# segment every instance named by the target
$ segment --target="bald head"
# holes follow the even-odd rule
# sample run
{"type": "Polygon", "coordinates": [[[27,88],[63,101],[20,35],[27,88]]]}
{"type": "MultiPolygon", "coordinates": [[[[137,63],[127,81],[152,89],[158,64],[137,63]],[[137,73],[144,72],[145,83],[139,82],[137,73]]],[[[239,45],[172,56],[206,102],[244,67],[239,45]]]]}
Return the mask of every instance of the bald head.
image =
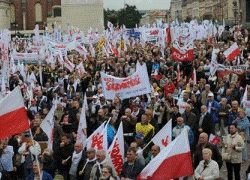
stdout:
{"type": "Polygon", "coordinates": [[[207,144],[208,140],[208,134],[206,133],[201,133],[199,137],[199,140],[200,144],[204,145],[207,144]]]}

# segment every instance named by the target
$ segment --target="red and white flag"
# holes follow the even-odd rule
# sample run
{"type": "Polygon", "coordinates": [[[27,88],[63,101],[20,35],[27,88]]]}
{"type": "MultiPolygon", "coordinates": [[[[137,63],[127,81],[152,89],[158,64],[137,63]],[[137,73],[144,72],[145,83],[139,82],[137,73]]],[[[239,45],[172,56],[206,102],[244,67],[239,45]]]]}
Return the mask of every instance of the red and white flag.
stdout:
{"type": "Polygon", "coordinates": [[[171,144],[172,138],[172,119],[170,119],[166,125],[152,138],[152,142],[156,145],[160,146],[160,148],[161,150],[169,145],[170,142],[171,144]]]}
{"type": "Polygon", "coordinates": [[[48,148],[52,149],[53,145],[54,129],[54,115],[55,107],[54,104],[45,118],[42,122],[40,126],[46,134],[48,137],[48,148]]]}
{"type": "Polygon", "coordinates": [[[74,70],[75,66],[72,62],[67,59],[65,59],[64,61],[64,65],[68,70],[69,68],[70,73],[71,72],[74,70]]]}
{"type": "Polygon", "coordinates": [[[101,125],[87,138],[86,143],[87,149],[94,148],[97,150],[101,150],[105,148],[103,148],[104,137],[103,133],[105,128],[105,123],[105,122],[101,124],[103,125],[101,125]]]}
{"type": "Polygon", "coordinates": [[[180,135],[165,148],[161,150],[159,154],[154,158],[150,161],[150,162],[142,171],[137,178],[137,180],[162,179],[167,180],[171,179],[180,178],[178,177],[188,176],[193,174],[193,168],[192,163],[189,143],[187,130],[184,130],[180,135]]]}
{"type": "Polygon", "coordinates": [[[220,141],[220,139],[216,136],[214,134],[210,134],[209,141],[211,144],[217,145],[220,141]]]}
{"type": "Polygon", "coordinates": [[[76,42],[76,46],[75,50],[78,52],[79,52],[80,55],[82,55],[86,56],[87,52],[86,48],[83,46],[85,45],[81,46],[81,45],[77,40],[76,42]]]}
{"type": "Polygon", "coordinates": [[[83,144],[83,147],[85,147],[85,146],[84,142],[85,144],[87,137],[87,126],[86,117],[85,110],[85,106],[83,105],[80,117],[80,119],[78,127],[76,142],[79,142],[83,144]]]}
{"type": "Polygon", "coordinates": [[[186,45],[182,47],[180,47],[177,40],[176,39],[173,43],[172,52],[172,59],[177,60],[175,61],[188,62],[194,60],[194,55],[193,44],[193,40],[192,40],[186,45]]]}
{"type": "Polygon", "coordinates": [[[235,43],[226,50],[225,50],[223,54],[224,54],[227,59],[227,60],[232,61],[236,56],[240,54],[240,50],[236,42],[235,43]]]}
{"type": "Polygon", "coordinates": [[[5,138],[21,132],[23,132],[29,129],[30,128],[27,113],[25,108],[20,86],[17,86],[11,93],[0,101],[0,139],[4,139],[5,138]]]}
{"type": "Polygon", "coordinates": [[[124,161],[124,143],[123,130],[123,126],[122,122],[121,122],[118,129],[117,134],[115,136],[113,141],[108,150],[108,153],[114,166],[116,171],[118,175],[120,175],[124,161]]]}

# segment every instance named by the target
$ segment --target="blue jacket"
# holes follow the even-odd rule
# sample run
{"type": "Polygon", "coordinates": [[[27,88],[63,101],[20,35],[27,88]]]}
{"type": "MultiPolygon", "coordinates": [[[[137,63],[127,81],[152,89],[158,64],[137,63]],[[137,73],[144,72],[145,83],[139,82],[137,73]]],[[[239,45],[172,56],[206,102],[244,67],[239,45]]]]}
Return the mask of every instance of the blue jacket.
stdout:
{"type": "MultiPolygon", "coordinates": [[[[220,106],[220,105],[217,101],[213,100],[212,103],[211,107],[212,107],[216,108],[214,109],[216,110],[212,110],[212,108],[211,109],[211,111],[209,112],[212,116],[213,120],[213,122],[218,122],[217,112],[220,106]]],[[[209,103],[209,101],[206,101],[205,105],[208,109],[209,103]]]]}
{"type": "Polygon", "coordinates": [[[249,129],[250,125],[249,120],[246,116],[242,119],[232,121],[234,122],[232,123],[236,123],[237,125],[238,132],[242,132],[243,131],[247,140],[250,140],[249,129]]]}
{"type": "MultiPolygon", "coordinates": [[[[52,176],[48,173],[46,171],[42,171],[43,173],[42,180],[53,180],[52,176]]],[[[34,175],[33,171],[26,179],[27,180],[34,180],[35,175],[34,175]]]]}

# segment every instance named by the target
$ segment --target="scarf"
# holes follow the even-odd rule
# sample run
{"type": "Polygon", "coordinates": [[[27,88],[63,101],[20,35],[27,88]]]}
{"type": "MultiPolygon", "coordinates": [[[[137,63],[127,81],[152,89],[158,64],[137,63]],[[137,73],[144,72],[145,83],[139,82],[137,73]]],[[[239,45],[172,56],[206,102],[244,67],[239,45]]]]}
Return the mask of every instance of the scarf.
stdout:
{"type": "Polygon", "coordinates": [[[102,170],[101,165],[102,165],[108,161],[105,159],[101,162],[100,164],[97,160],[96,163],[98,166],[98,168],[101,175],[101,168],[102,170]]]}
{"type": "Polygon", "coordinates": [[[77,164],[78,164],[82,156],[82,151],[79,153],[77,154],[74,150],[72,158],[72,164],[76,165],[77,164]]]}

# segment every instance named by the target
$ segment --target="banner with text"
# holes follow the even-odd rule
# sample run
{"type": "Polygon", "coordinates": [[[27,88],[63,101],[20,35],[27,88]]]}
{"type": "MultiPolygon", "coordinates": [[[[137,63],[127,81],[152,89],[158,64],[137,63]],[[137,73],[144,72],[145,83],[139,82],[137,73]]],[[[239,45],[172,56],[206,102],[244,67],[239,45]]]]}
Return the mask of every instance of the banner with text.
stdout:
{"type": "Polygon", "coordinates": [[[120,99],[123,99],[141,95],[148,93],[151,93],[151,90],[148,76],[147,69],[145,64],[137,66],[138,68],[135,73],[128,77],[124,78],[118,78],[110,75],[104,74],[106,73],[101,72],[101,76],[104,94],[106,99],[114,99],[115,96],[119,96],[120,99]]]}

